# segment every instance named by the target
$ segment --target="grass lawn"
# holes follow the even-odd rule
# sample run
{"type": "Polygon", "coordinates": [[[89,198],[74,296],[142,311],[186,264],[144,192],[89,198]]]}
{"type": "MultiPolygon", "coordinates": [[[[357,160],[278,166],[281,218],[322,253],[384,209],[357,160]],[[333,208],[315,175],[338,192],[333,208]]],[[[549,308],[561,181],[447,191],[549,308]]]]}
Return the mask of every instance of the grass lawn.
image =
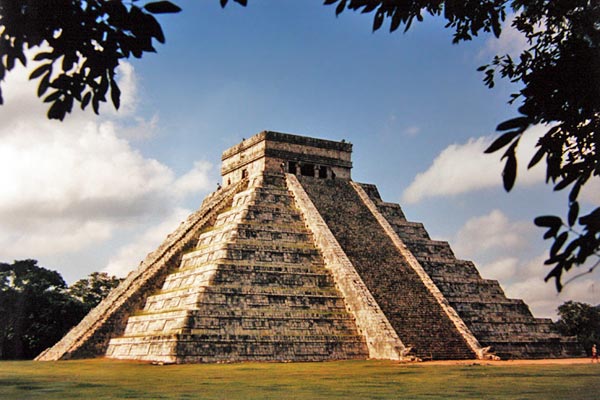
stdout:
{"type": "Polygon", "coordinates": [[[412,399],[600,399],[600,364],[547,365],[490,365],[475,362],[467,365],[400,364],[382,361],[356,361],[313,363],[251,363],[229,364],[177,365],[162,366],[98,359],[94,360],[52,362],[0,362],[0,399],[249,399],[316,399],[320,398],[375,399],[405,398],[412,399]]]}

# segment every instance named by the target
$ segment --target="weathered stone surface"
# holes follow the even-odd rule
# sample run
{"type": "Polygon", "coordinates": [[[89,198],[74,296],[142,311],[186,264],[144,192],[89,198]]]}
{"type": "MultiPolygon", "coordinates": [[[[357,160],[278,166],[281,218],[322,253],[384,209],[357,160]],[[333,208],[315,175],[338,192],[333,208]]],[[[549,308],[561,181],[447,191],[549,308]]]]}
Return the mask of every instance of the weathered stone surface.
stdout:
{"type": "Polygon", "coordinates": [[[223,188],[206,198],[199,211],[193,214],[115,290],[55,346],[38,356],[39,361],[106,355],[113,358],[163,362],[306,361],[361,358],[410,359],[486,358],[488,346],[504,358],[535,357],[556,357],[582,354],[575,341],[555,334],[550,321],[533,317],[524,301],[507,298],[497,281],[482,279],[472,262],[456,259],[448,243],[432,240],[422,224],[408,221],[399,205],[382,201],[375,186],[350,181],[352,144],[265,131],[223,152],[223,188]]]}
{"type": "Polygon", "coordinates": [[[412,348],[414,354],[419,357],[442,359],[461,359],[476,358],[476,352],[470,347],[418,275],[411,267],[408,261],[397,249],[347,180],[321,180],[313,178],[302,177],[300,181],[346,254],[405,345],[412,348]]]}
{"type": "Polygon", "coordinates": [[[271,361],[316,361],[334,359],[366,358],[368,354],[364,338],[357,332],[354,320],[347,311],[342,295],[336,290],[334,282],[299,213],[281,175],[253,176],[248,189],[235,195],[231,208],[219,214],[213,226],[198,237],[198,246],[183,257],[181,268],[167,276],[161,290],[148,297],[144,308],[138,315],[130,317],[123,336],[111,340],[107,353],[107,357],[180,363],[187,362],[271,361]]]}
{"type": "Polygon", "coordinates": [[[421,224],[407,221],[399,205],[382,202],[376,187],[362,184],[363,188],[430,277],[482,346],[491,348],[494,353],[502,358],[538,358],[576,356],[582,355],[582,350],[574,338],[563,337],[553,330],[551,320],[534,318],[526,304],[521,300],[507,298],[497,281],[482,278],[473,264],[469,261],[457,260],[447,243],[431,240],[424,230],[421,224]]]}

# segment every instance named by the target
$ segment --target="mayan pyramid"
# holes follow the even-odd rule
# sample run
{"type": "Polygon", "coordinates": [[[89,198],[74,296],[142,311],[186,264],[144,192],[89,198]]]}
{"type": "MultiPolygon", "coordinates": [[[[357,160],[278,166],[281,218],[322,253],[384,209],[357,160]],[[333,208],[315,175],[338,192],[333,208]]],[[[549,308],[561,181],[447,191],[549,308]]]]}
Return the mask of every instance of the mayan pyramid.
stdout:
{"type": "Polygon", "coordinates": [[[421,223],[407,221],[399,205],[382,201],[375,186],[351,181],[351,144],[273,132],[261,132],[222,153],[222,187],[207,197],[198,211],[191,215],[98,306],[53,347],[38,356],[38,361],[105,356],[112,358],[174,363],[257,361],[310,361],[371,358],[396,360],[560,357],[581,354],[577,342],[554,333],[550,319],[535,319],[523,301],[507,298],[496,280],[483,279],[472,262],[456,259],[447,242],[431,240],[421,223]]]}

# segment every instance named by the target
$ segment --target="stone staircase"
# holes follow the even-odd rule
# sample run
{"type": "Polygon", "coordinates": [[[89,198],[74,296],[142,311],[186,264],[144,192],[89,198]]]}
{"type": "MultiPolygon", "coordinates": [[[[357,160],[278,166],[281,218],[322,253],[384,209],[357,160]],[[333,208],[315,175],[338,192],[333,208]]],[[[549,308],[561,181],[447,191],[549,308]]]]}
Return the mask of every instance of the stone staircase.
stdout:
{"type": "Polygon", "coordinates": [[[121,335],[124,331],[127,320],[131,314],[142,307],[147,297],[161,287],[169,272],[177,268],[184,253],[194,247],[202,230],[214,224],[217,214],[225,208],[230,207],[235,194],[247,186],[247,179],[211,194],[205,198],[199,210],[190,215],[176,230],[169,235],[158,248],[147,256],[137,269],[131,272],[118,287],[114,290],[76,326],[59,341],[35,358],[39,361],[52,361],[64,359],[98,357],[106,352],[110,338],[121,335]]]}
{"type": "Polygon", "coordinates": [[[407,221],[399,205],[383,202],[375,186],[361,183],[362,187],[391,225],[396,233],[416,258],[478,340],[482,346],[491,346],[493,352],[504,359],[519,358],[540,358],[574,356],[582,356],[582,350],[574,338],[566,338],[553,331],[551,319],[534,318],[526,304],[521,300],[507,298],[496,280],[483,279],[471,261],[457,260],[448,243],[432,240],[421,223],[407,221]]]}
{"type": "Polygon", "coordinates": [[[160,290],[148,297],[142,310],[129,318],[123,336],[111,340],[107,352],[108,357],[173,363],[251,361],[316,361],[338,359],[368,358],[365,339],[358,333],[353,319],[346,310],[345,304],[307,230],[281,175],[263,174],[252,177],[247,189],[236,194],[229,209],[222,210],[213,223],[200,234],[195,248],[183,256],[180,267],[167,276],[160,290]]]}
{"type": "Polygon", "coordinates": [[[300,182],[346,254],[354,266],[404,344],[408,347],[412,347],[412,354],[418,357],[428,359],[471,359],[477,357],[414,270],[409,265],[362,201],[348,180],[325,180],[307,177],[299,177],[300,182]]]}

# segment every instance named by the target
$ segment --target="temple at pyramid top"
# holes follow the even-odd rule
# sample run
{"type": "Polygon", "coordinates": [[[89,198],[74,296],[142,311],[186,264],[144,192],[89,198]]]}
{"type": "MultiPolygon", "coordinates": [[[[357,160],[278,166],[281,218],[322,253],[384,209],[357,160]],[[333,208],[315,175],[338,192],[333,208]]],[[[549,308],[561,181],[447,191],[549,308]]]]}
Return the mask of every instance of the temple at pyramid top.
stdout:
{"type": "Polygon", "coordinates": [[[222,157],[221,173],[224,185],[230,185],[250,176],[266,172],[279,173],[283,172],[325,179],[351,179],[351,163],[352,144],[343,141],[338,142],[270,131],[263,131],[224,151],[222,157]]]}

